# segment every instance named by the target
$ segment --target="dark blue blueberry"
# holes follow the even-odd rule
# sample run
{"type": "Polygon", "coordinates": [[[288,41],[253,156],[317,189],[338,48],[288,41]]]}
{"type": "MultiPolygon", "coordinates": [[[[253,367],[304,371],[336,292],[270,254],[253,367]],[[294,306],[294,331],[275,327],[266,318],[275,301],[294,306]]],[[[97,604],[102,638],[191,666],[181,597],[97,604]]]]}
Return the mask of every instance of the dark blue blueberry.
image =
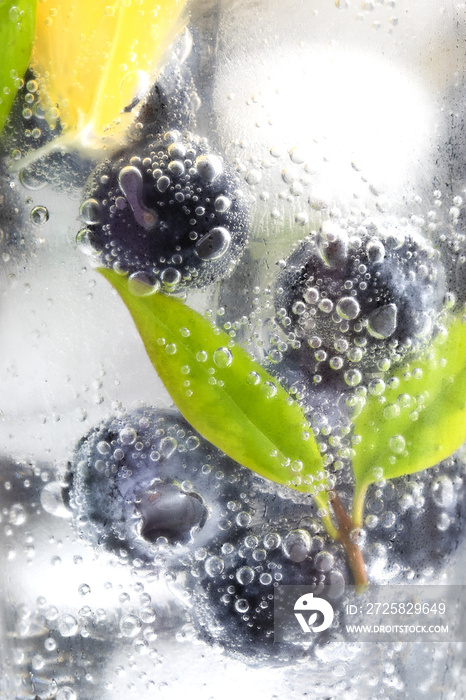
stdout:
{"type": "MultiPolygon", "coordinates": [[[[210,548],[207,556],[192,569],[193,617],[202,638],[211,643],[219,644],[228,653],[255,665],[264,663],[281,665],[304,658],[315,645],[327,643],[333,631],[305,639],[297,626],[296,637],[292,636],[285,642],[274,643],[274,592],[277,586],[305,586],[334,603],[343,596],[349,577],[344,557],[338,545],[328,543],[324,537],[311,535],[312,529],[299,526],[299,518],[282,504],[284,514],[274,524],[266,520],[259,529],[251,529],[245,534],[226,541],[217,549],[210,548]],[[287,523],[286,514],[291,517],[287,523]]],[[[339,604],[333,605],[336,610],[336,624],[338,624],[339,604]]]]}
{"type": "Polygon", "coordinates": [[[269,503],[273,513],[275,493],[270,492],[270,484],[230,459],[197,434],[178,413],[145,408],[106,421],[91,431],[79,444],[69,471],[69,498],[77,528],[89,542],[122,556],[127,560],[150,564],[160,552],[173,559],[174,565],[190,563],[194,551],[224,538],[232,526],[242,529],[265,515],[269,503]]]}
{"type": "Polygon", "coordinates": [[[0,161],[0,174],[2,185],[0,192],[0,253],[5,261],[11,257],[17,259],[25,255],[27,247],[24,229],[24,221],[25,217],[24,206],[20,197],[18,184],[16,180],[9,176],[7,169],[4,162],[0,161]]]}
{"type": "Polygon", "coordinates": [[[326,365],[336,372],[360,367],[370,371],[387,369],[387,362],[396,363],[405,355],[422,347],[433,334],[437,318],[443,307],[445,292],[444,272],[437,251],[412,228],[386,221],[381,224],[365,224],[351,233],[333,222],[327,222],[316,236],[307,238],[291,255],[277,278],[275,303],[278,321],[298,339],[308,344],[314,350],[309,372],[319,374],[326,365]]]}
{"type": "Polygon", "coordinates": [[[154,135],[162,130],[175,129],[194,129],[196,124],[196,115],[200,105],[200,99],[195,86],[192,73],[190,55],[192,44],[192,36],[187,30],[180,36],[171,50],[169,60],[160,73],[143,102],[142,106],[138,106],[138,115],[137,120],[144,136],[150,132],[154,135]]]}
{"type": "Polygon", "coordinates": [[[431,581],[452,562],[453,557],[466,532],[466,486],[464,476],[464,461],[457,455],[445,460],[435,467],[410,476],[386,482],[382,487],[375,485],[370,488],[366,501],[365,514],[365,532],[364,555],[373,581],[386,582],[392,580],[399,582],[410,581],[431,581]]]}
{"type": "Polygon", "coordinates": [[[32,71],[28,69],[22,86],[18,92],[0,138],[0,150],[8,163],[15,167],[19,167],[19,178],[26,190],[39,190],[48,185],[61,192],[69,194],[75,198],[79,196],[93,168],[93,162],[82,154],[61,148],[52,148],[54,140],[60,145],[59,139],[64,133],[59,119],[53,127],[47,121],[45,111],[40,103],[38,89],[38,84],[32,71]]]}
{"type": "Polygon", "coordinates": [[[136,143],[97,168],[90,179],[80,214],[87,227],[80,232],[79,239],[88,242],[99,254],[100,264],[130,273],[143,273],[152,284],[158,281],[171,291],[186,286],[202,287],[231,273],[248,241],[248,197],[241,191],[239,181],[230,165],[210,149],[206,140],[191,133],[171,129],[155,138],[136,143]]]}

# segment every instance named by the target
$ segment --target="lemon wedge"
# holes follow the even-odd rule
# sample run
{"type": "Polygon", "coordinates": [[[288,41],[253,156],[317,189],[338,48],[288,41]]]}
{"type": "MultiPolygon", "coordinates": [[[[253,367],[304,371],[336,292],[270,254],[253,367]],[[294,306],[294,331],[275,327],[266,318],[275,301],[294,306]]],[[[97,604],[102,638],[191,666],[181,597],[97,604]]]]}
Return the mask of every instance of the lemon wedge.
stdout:
{"type": "Polygon", "coordinates": [[[119,143],[135,115],[127,110],[136,97],[140,97],[152,82],[168,47],[184,24],[186,0],[114,0],[39,0],[37,7],[37,23],[31,64],[39,82],[41,101],[48,123],[53,126],[60,120],[65,140],[75,142],[87,147],[101,147],[104,141],[106,149],[119,143]]]}

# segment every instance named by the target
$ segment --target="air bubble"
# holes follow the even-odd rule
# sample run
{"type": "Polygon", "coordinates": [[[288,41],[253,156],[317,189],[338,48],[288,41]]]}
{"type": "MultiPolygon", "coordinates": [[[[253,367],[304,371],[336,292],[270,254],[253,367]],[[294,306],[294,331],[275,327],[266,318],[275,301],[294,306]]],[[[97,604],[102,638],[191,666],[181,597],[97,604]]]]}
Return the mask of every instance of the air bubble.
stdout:
{"type": "Polygon", "coordinates": [[[228,348],[224,347],[219,347],[213,354],[213,360],[215,365],[220,368],[225,368],[230,366],[233,361],[233,357],[231,352],[228,348]]]}
{"type": "Polygon", "coordinates": [[[225,213],[231,206],[231,201],[228,197],[224,196],[220,196],[215,199],[214,206],[215,210],[219,213],[225,213]]]}
{"type": "Polygon", "coordinates": [[[336,308],[337,314],[342,318],[346,320],[352,320],[356,319],[360,312],[360,307],[358,301],[353,297],[342,297],[338,302],[336,308]]]}
{"type": "Polygon", "coordinates": [[[261,390],[262,395],[266,398],[273,398],[277,393],[277,389],[276,385],[271,382],[267,381],[262,385],[261,390]]]}
{"type": "Polygon", "coordinates": [[[171,159],[176,160],[183,159],[186,155],[186,148],[183,143],[178,141],[171,144],[168,148],[168,153],[171,159]]]}
{"type": "Polygon", "coordinates": [[[236,578],[238,582],[242,585],[248,585],[254,580],[255,574],[254,570],[250,567],[244,566],[236,571],[236,578]]]}
{"type": "Polygon", "coordinates": [[[451,524],[451,520],[447,513],[441,513],[438,518],[437,521],[437,529],[442,532],[443,532],[447,531],[451,524]]]}
{"type": "Polygon", "coordinates": [[[224,568],[224,560],[217,556],[210,556],[205,562],[204,567],[207,574],[211,577],[215,577],[219,575],[223,572],[224,568]]]}
{"type": "Polygon", "coordinates": [[[263,541],[264,547],[268,550],[273,550],[279,547],[281,543],[281,538],[279,534],[271,532],[264,536],[263,541]]]}
{"type": "Polygon", "coordinates": [[[162,176],[157,179],[157,180],[156,184],[157,188],[160,193],[164,193],[167,190],[171,183],[169,178],[166,176],[162,176]]]}
{"type": "Polygon", "coordinates": [[[378,264],[383,262],[385,255],[385,249],[381,241],[375,239],[368,242],[366,249],[369,261],[373,264],[378,264]]]}
{"type": "Polygon", "coordinates": [[[342,358],[338,356],[333,356],[335,357],[330,358],[329,363],[330,367],[335,370],[338,370],[342,368],[343,364],[343,360],[342,358]]]}
{"type": "Polygon", "coordinates": [[[164,269],[160,277],[163,284],[169,288],[174,288],[180,283],[181,279],[181,275],[180,271],[172,267],[164,269]]]}
{"type": "Polygon", "coordinates": [[[308,304],[313,305],[317,304],[318,301],[320,296],[319,291],[318,289],[314,287],[309,287],[311,288],[307,288],[303,295],[304,300],[305,300],[308,304]]]}
{"type": "Polygon", "coordinates": [[[157,291],[160,286],[159,282],[153,283],[144,272],[134,272],[128,279],[128,289],[132,295],[140,297],[150,295],[157,291]]]}
{"type": "Polygon", "coordinates": [[[16,526],[20,526],[24,524],[27,519],[26,512],[24,508],[21,504],[15,504],[10,508],[9,515],[9,521],[12,525],[16,526]]]}
{"type": "Polygon", "coordinates": [[[142,627],[141,622],[138,617],[132,614],[128,614],[123,616],[120,621],[120,629],[122,636],[128,638],[132,638],[136,637],[139,633],[142,627]]]}
{"type": "Polygon", "coordinates": [[[206,182],[211,183],[222,173],[223,167],[221,159],[218,156],[211,154],[199,156],[196,160],[195,166],[199,174],[206,182]]]}
{"type": "Polygon", "coordinates": [[[81,204],[80,211],[80,218],[88,225],[94,225],[99,223],[101,218],[101,211],[99,202],[95,199],[91,198],[86,200],[81,204]]]}
{"type": "Polygon", "coordinates": [[[199,239],[195,244],[194,250],[200,259],[206,261],[217,260],[225,255],[231,244],[231,234],[225,227],[215,227],[199,239]]]}
{"type": "Polygon", "coordinates": [[[308,533],[304,530],[300,529],[296,529],[288,533],[283,541],[282,546],[285,555],[292,561],[296,563],[300,563],[306,559],[310,550],[312,541],[308,533]]]}
{"type": "Polygon", "coordinates": [[[371,380],[368,385],[368,389],[369,393],[376,396],[380,396],[384,393],[385,389],[385,383],[383,379],[379,378],[374,378],[376,379],[371,380]]]}
{"type": "Polygon", "coordinates": [[[391,336],[395,332],[397,325],[397,308],[395,304],[392,303],[376,309],[370,314],[368,321],[368,330],[371,335],[377,339],[385,339],[391,336]]]}
{"type": "Polygon", "coordinates": [[[333,555],[329,552],[325,551],[321,551],[316,555],[315,560],[315,565],[318,570],[324,572],[328,572],[333,568],[334,564],[334,559],[333,555]]]}
{"type": "Polygon", "coordinates": [[[76,619],[73,615],[69,614],[65,614],[58,619],[57,628],[62,637],[71,637],[76,635],[78,631],[78,623],[76,619]]]}
{"type": "Polygon", "coordinates": [[[31,210],[30,217],[33,224],[37,226],[43,226],[48,222],[49,218],[49,214],[48,209],[44,206],[36,206],[31,210]]]}
{"type": "Polygon", "coordinates": [[[330,299],[326,298],[323,298],[319,303],[318,308],[323,312],[329,314],[333,309],[333,303],[330,299]]]}
{"type": "Polygon", "coordinates": [[[137,438],[137,433],[133,428],[129,427],[124,427],[119,433],[119,439],[122,444],[126,445],[130,445],[134,444],[137,438]]]}
{"type": "Polygon", "coordinates": [[[252,186],[257,184],[261,181],[262,177],[261,173],[259,170],[255,169],[251,169],[246,173],[245,178],[246,182],[250,185],[252,186]]]}
{"type": "Polygon", "coordinates": [[[434,502],[440,507],[445,508],[449,508],[455,503],[455,494],[452,481],[446,476],[441,476],[434,481],[432,485],[432,495],[434,502]]]}
{"type": "Polygon", "coordinates": [[[243,527],[247,527],[250,525],[251,521],[251,516],[248,512],[244,511],[241,511],[236,517],[236,522],[238,526],[243,527]]]}
{"type": "Polygon", "coordinates": [[[303,302],[298,300],[293,304],[292,308],[292,312],[296,315],[302,315],[306,310],[306,306],[303,302]]]}
{"type": "Polygon", "coordinates": [[[388,404],[384,409],[383,414],[386,419],[393,419],[398,417],[400,412],[400,409],[398,405],[394,404],[388,404]]]}
{"type": "Polygon", "coordinates": [[[305,156],[302,150],[297,146],[290,150],[289,155],[292,162],[296,164],[300,164],[304,163],[305,159],[305,156]]]}
{"type": "Polygon", "coordinates": [[[394,435],[389,440],[389,446],[390,450],[396,454],[401,454],[405,451],[406,447],[406,443],[405,438],[401,435],[394,435]]]}
{"type": "Polygon", "coordinates": [[[345,381],[348,386],[356,386],[360,383],[362,379],[362,375],[360,371],[356,369],[350,369],[345,372],[344,377],[345,381]]]}
{"type": "Polygon", "coordinates": [[[86,255],[96,255],[97,252],[90,242],[90,233],[89,229],[85,228],[80,230],[76,236],[76,242],[78,246],[82,253],[86,255]]]}
{"type": "Polygon", "coordinates": [[[58,482],[50,482],[44,486],[41,492],[40,497],[41,504],[46,512],[57,517],[71,518],[71,512],[65,505],[63,498],[63,490],[62,485],[58,482]]]}
{"type": "Polygon", "coordinates": [[[247,600],[245,599],[238,599],[235,603],[235,608],[238,613],[243,614],[247,612],[249,608],[249,604],[247,600]]]}

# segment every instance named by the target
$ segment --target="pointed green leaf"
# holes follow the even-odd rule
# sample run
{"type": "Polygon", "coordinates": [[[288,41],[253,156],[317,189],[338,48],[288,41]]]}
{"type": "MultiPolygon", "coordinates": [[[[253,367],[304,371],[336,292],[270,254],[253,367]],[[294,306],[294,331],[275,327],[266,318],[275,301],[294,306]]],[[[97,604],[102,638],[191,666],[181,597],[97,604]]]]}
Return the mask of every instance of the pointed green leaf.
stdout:
{"type": "Polygon", "coordinates": [[[0,44],[1,48],[0,67],[0,133],[3,128],[16,94],[20,81],[24,74],[29,63],[34,37],[37,0],[5,0],[0,5],[0,44]]]}
{"type": "Polygon", "coordinates": [[[360,493],[381,474],[387,479],[398,477],[431,467],[457,450],[466,439],[466,324],[463,318],[456,318],[450,326],[447,335],[438,337],[424,355],[392,373],[382,396],[369,395],[361,412],[354,421],[354,433],[360,437],[360,442],[355,447],[353,468],[356,479],[356,493],[360,493]]]}
{"type": "Polygon", "coordinates": [[[176,298],[159,293],[135,297],[128,286],[128,279],[111,270],[101,269],[101,273],[116,289],[126,305],[135,323],[152,363],[179,410],[195,429],[221,450],[240,463],[267,478],[305,492],[314,492],[316,485],[320,490],[317,499],[322,507],[327,504],[322,460],[311,430],[300,407],[270,375],[224,332],[176,298]]]}

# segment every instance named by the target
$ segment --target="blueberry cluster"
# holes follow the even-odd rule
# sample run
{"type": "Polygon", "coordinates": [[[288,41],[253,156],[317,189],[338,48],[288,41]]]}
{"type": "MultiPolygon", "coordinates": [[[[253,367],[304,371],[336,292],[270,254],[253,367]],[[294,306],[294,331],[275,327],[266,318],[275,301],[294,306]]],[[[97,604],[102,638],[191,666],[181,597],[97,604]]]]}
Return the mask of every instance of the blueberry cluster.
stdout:
{"type": "Polygon", "coordinates": [[[225,160],[211,150],[206,140],[191,133],[174,129],[135,144],[97,168],[91,176],[81,208],[81,216],[87,227],[80,232],[79,239],[85,239],[99,255],[100,264],[126,272],[144,274],[151,284],[159,282],[168,290],[176,290],[186,286],[203,287],[230,274],[248,242],[248,201],[233,170],[225,160]]]}
{"type": "MultiPolygon", "coordinates": [[[[200,638],[249,663],[283,664],[305,657],[316,644],[327,644],[343,613],[347,587],[352,580],[344,552],[324,531],[311,498],[264,480],[225,456],[196,433],[178,413],[146,407],[113,417],[101,424],[80,441],[68,472],[67,496],[77,531],[96,548],[105,549],[136,567],[161,567],[180,574],[192,601],[192,618],[200,638]],[[332,603],[336,618],[335,626],[311,641],[298,635],[276,644],[274,636],[274,596],[279,586],[305,586],[332,603]]],[[[367,497],[364,528],[358,537],[372,582],[381,583],[433,580],[463,539],[466,520],[466,491],[461,458],[449,458],[435,468],[410,476],[372,486],[367,497]]],[[[346,506],[351,499],[350,482],[337,488],[346,506]]]]}
{"type": "Polygon", "coordinates": [[[398,226],[389,221],[362,226],[352,235],[336,223],[328,221],[316,236],[307,238],[289,257],[277,280],[275,301],[277,316],[281,324],[312,349],[314,369],[326,368],[349,373],[344,377],[351,386],[358,383],[359,367],[371,372],[384,370],[410,352],[418,350],[434,334],[436,318],[442,310],[445,294],[444,273],[437,251],[410,226],[398,226]]]}
{"type": "Polygon", "coordinates": [[[349,575],[342,551],[338,544],[329,542],[316,515],[316,508],[310,497],[270,483],[234,462],[204,440],[176,413],[144,408],[108,420],[90,432],[79,444],[68,472],[68,495],[76,530],[95,547],[104,549],[137,567],[167,566],[171,572],[182,572],[193,602],[193,619],[201,637],[222,646],[231,653],[252,662],[258,656],[279,663],[306,653],[301,641],[295,645],[274,645],[273,597],[275,588],[280,584],[313,586],[318,593],[325,585],[336,600],[343,594],[349,575]]]}

